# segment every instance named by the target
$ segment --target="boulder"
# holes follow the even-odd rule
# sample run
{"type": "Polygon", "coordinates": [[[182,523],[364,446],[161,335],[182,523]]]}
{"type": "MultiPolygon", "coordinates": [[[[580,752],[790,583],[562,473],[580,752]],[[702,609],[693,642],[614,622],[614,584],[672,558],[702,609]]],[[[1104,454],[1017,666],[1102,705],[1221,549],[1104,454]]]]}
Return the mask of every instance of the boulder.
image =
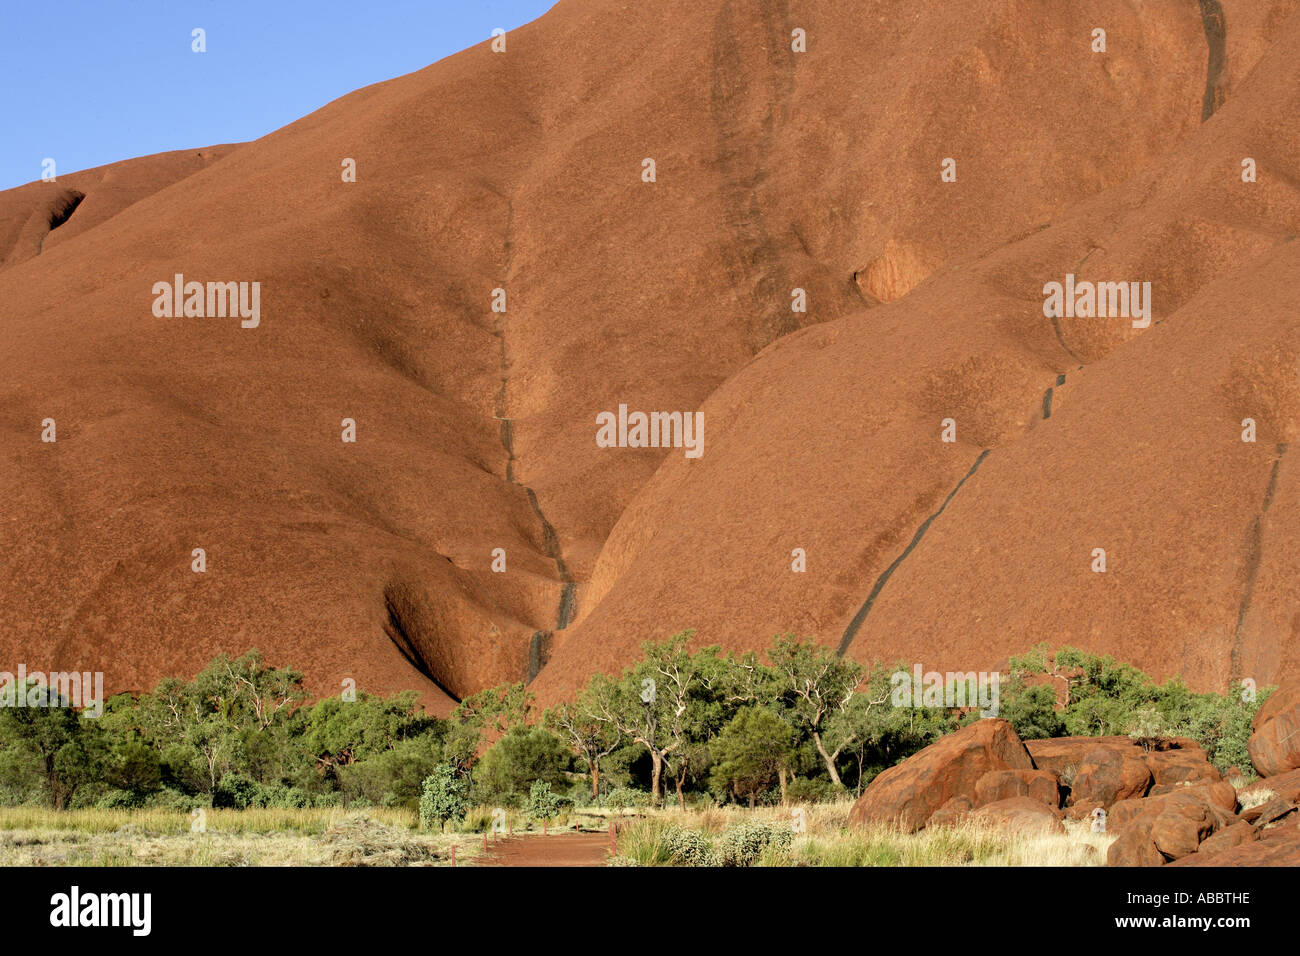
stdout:
{"type": "Polygon", "coordinates": [[[1031,797],[1054,809],[1060,807],[1061,799],[1059,781],[1055,774],[1046,770],[995,770],[985,774],[975,783],[974,806],[980,807],[1015,797],[1031,797]]]}
{"type": "Polygon", "coordinates": [[[1160,811],[1168,804],[1187,800],[1204,802],[1217,810],[1226,819],[1235,817],[1236,803],[1236,793],[1230,784],[1221,782],[1210,784],[1197,784],[1181,787],[1170,793],[1149,796],[1145,798],[1131,798],[1117,802],[1111,807],[1107,820],[1107,829],[1112,832],[1118,832],[1126,828],[1129,823],[1146,814],[1160,811]]]}
{"type": "Polygon", "coordinates": [[[1292,680],[1283,683],[1260,708],[1252,722],[1252,734],[1248,741],[1248,750],[1254,767],[1261,777],[1273,777],[1300,768],[1300,680],[1292,680]]]}
{"type": "Polygon", "coordinates": [[[974,807],[974,803],[970,797],[965,795],[957,795],[946,802],[932,814],[926,825],[930,827],[944,826],[949,827],[955,826],[963,822],[974,807]]]}
{"type": "Polygon", "coordinates": [[[854,804],[850,814],[850,824],[859,826],[871,823],[895,823],[911,833],[921,829],[935,812],[955,796],[962,795],[973,798],[977,781],[991,770],[1033,770],[1033,761],[1009,722],[1003,719],[991,718],[978,721],[942,738],[876,777],[854,804]]]}
{"type": "Polygon", "coordinates": [[[1105,748],[1128,752],[1141,751],[1135,742],[1127,736],[1105,737],[1069,737],[1027,740],[1025,746],[1033,760],[1035,767],[1055,773],[1064,786],[1072,786],[1074,777],[1085,756],[1097,748],[1105,748]]]}
{"type": "MultiPolygon", "coordinates": [[[[1244,839],[1235,846],[1209,853],[1197,852],[1178,860],[1174,865],[1185,866],[1276,866],[1295,867],[1300,866],[1300,827],[1293,816],[1281,824],[1264,830],[1255,829],[1257,836],[1253,839],[1244,839]]],[[[1202,850],[1208,845],[1212,837],[1202,843],[1202,850]]]]}
{"type": "Polygon", "coordinates": [[[1207,752],[1194,742],[1188,741],[1189,746],[1181,746],[1144,753],[1143,758],[1151,772],[1155,787],[1167,787],[1188,783],[1217,782],[1223,779],[1221,774],[1209,761],[1207,752]]]}
{"type": "Polygon", "coordinates": [[[1207,753],[1197,742],[1188,738],[1175,738],[1159,741],[1153,749],[1147,751],[1134,739],[1127,736],[1074,737],[1027,741],[1026,746],[1037,768],[1052,771],[1069,791],[1066,801],[1068,807],[1082,807],[1084,816],[1097,806],[1107,807],[1118,801],[1146,794],[1148,789],[1165,794],[1179,784],[1218,782],[1222,777],[1209,761],[1207,753]]]}
{"type": "Polygon", "coordinates": [[[1281,820],[1297,811],[1297,805],[1293,802],[1276,797],[1251,812],[1249,819],[1252,824],[1258,828],[1264,828],[1281,820]]]}
{"type": "Polygon", "coordinates": [[[1226,851],[1244,843],[1250,842],[1259,838],[1260,832],[1247,821],[1238,821],[1214,833],[1201,842],[1197,850],[1197,854],[1207,857],[1226,851]]]}
{"type": "Polygon", "coordinates": [[[1065,829],[1060,820],[1060,812],[1047,805],[1040,799],[1029,796],[1016,796],[990,803],[975,810],[970,816],[971,821],[991,825],[1001,829],[1029,833],[1065,833],[1065,829]]]}
{"type": "Polygon", "coordinates": [[[1258,806],[1274,798],[1280,798],[1295,803],[1300,803],[1300,770],[1293,770],[1251,784],[1241,789],[1238,793],[1239,800],[1244,805],[1258,806]]]}
{"type": "MultiPolygon", "coordinates": [[[[1110,866],[1142,866],[1161,865],[1197,852],[1200,843],[1212,834],[1236,821],[1234,817],[1210,801],[1205,790],[1190,788],[1182,792],[1148,799],[1124,801],[1124,804],[1142,804],[1136,817],[1123,820],[1119,837],[1109,848],[1107,861],[1110,866]]],[[[1123,819],[1127,807],[1118,803],[1111,813],[1112,819],[1118,811],[1123,819]]]]}
{"type": "Polygon", "coordinates": [[[1097,746],[1086,753],[1079,764],[1072,784],[1070,802],[1075,805],[1081,805],[1109,807],[1118,801],[1143,796],[1151,785],[1152,773],[1142,755],[1141,748],[1134,747],[1129,751],[1107,746],[1097,746]]]}

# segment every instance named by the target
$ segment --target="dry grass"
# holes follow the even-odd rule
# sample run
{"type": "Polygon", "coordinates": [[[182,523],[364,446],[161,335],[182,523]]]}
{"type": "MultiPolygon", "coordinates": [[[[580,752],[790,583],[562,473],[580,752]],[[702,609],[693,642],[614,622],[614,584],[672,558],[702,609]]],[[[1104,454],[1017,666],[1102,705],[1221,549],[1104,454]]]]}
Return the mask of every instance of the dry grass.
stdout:
{"type": "Polygon", "coordinates": [[[191,829],[196,822],[188,813],[164,810],[83,810],[59,812],[37,808],[0,808],[0,866],[174,866],[286,866],[291,865],[362,866],[450,865],[452,846],[456,847],[458,861],[471,859],[482,850],[478,841],[470,835],[421,833],[416,827],[416,815],[410,811],[378,809],[362,812],[333,809],[298,809],[206,810],[202,831],[191,829]]]}
{"type": "Polygon", "coordinates": [[[1276,793],[1266,788],[1260,788],[1249,792],[1238,792],[1238,799],[1241,812],[1264,804],[1276,797],[1276,793]]]}
{"type": "Polygon", "coordinates": [[[619,837],[620,862],[663,863],[667,832],[673,828],[696,831],[713,844],[721,833],[742,823],[756,820],[781,828],[798,826],[788,847],[771,846],[762,852],[757,866],[1103,866],[1114,834],[1092,833],[1086,821],[1065,821],[1065,834],[1027,834],[968,823],[948,828],[929,828],[913,835],[890,826],[848,827],[849,801],[836,804],[754,810],[726,808],[684,813],[676,810],[651,811],[640,823],[627,827],[619,837]]]}
{"type": "MultiPolygon", "coordinates": [[[[453,845],[459,862],[469,863],[482,852],[482,831],[491,828],[492,808],[474,808],[457,832],[421,833],[415,812],[400,810],[282,809],[206,810],[203,830],[195,832],[190,814],[168,810],[82,810],[58,812],[39,808],[0,808],[0,866],[174,866],[433,866],[449,864],[453,845]]],[[[582,808],[547,824],[548,831],[606,829],[611,818],[621,819],[618,862],[662,863],[665,834],[674,829],[696,831],[710,847],[746,822],[794,832],[788,847],[769,846],[757,859],[756,866],[1102,866],[1114,835],[1090,833],[1086,822],[1067,821],[1065,835],[1025,835],[968,824],[908,834],[887,826],[852,828],[847,824],[852,801],[750,810],[736,807],[684,811],[669,809],[628,812],[582,808]]],[[[515,833],[540,832],[541,825],[509,810],[505,821],[515,833]]]]}

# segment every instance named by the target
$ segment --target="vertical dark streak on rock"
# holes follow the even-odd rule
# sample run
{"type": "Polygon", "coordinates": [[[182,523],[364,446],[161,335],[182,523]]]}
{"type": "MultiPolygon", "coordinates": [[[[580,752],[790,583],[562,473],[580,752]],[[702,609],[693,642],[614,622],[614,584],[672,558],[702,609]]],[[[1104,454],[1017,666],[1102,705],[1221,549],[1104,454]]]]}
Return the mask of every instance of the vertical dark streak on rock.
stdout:
{"type": "MultiPolygon", "coordinates": [[[[793,61],[781,51],[789,51],[786,0],[761,3],[757,12],[766,41],[768,74],[774,85],[765,101],[767,108],[759,128],[745,121],[746,104],[751,97],[763,97],[767,91],[761,83],[746,85],[745,49],[738,40],[732,0],[725,0],[714,22],[710,99],[716,135],[716,162],[722,174],[719,196],[731,241],[726,260],[729,284],[735,289],[752,289],[756,324],[751,345],[755,354],[773,341],[798,329],[800,324],[788,305],[788,290],[799,284],[788,277],[779,248],[768,230],[758,198],[758,189],[765,176],[764,165],[772,149],[779,111],[785,108],[784,100],[794,90],[793,61]]],[[[743,15],[747,20],[756,16],[752,4],[745,4],[743,15]]]]}
{"type": "Polygon", "coordinates": [[[1226,97],[1220,84],[1226,61],[1226,20],[1220,0],[1198,0],[1203,25],[1208,47],[1207,75],[1202,108],[1202,122],[1207,121],[1223,103],[1226,97]]]}
{"type": "MultiPolygon", "coordinates": [[[[564,630],[571,622],[576,612],[577,586],[564,560],[558,534],[545,515],[534,490],[519,483],[515,473],[516,456],[514,448],[513,420],[509,417],[507,393],[509,373],[509,360],[506,342],[506,312],[497,313],[494,334],[499,340],[499,365],[500,387],[497,395],[495,417],[501,422],[500,429],[501,442],[507,454],[506,480],[524,489],[531,507],[541,527],[545,553],[555,564],[562,588],[557,614],[555,630],[564,630]]],[[[509,199],[504,251],[504,264],[503,289],[508,281],[512,266],[513,252],[514,202],[509,199]]],[[[532,666],[536,660],[539,670],[543,663],[537,650],[538,636],[546,632],[536,631],[530,641],[530,680],[537,675],[532,666]]],[[[507,291],[507,310],[509,298],[507,291]]]]}
{"type": "Polygon", "coordinates": [[[1276,447],[1277,456],[1273,463],[1261,508],[1248,531],[1246,543],[1246,578],[1234,632],[1230,658],[1230,678],[1235,680],[1243,676],[1239,672],[1241,647],[1245,622],[1250,609],[1262,557],[1262,541],[1264,520],[1270,508],[1276,490],[1281,463],[1288,447],[1287,443],[1279,443],[1276,447]]]}

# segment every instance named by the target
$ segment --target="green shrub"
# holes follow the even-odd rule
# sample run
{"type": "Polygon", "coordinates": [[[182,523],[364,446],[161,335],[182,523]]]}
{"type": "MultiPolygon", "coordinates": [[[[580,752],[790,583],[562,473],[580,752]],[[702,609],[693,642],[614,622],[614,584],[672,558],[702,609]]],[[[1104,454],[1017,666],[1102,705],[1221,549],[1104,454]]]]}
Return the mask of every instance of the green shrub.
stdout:
{"type": "Polygon", "coordinates": [[[197,807],[204,807],[212,805],[210,799],[205,796],[187,794],[173,788],[165,787],[147,797],[143,804],[146,808],[176,810],[184,812],[188,812],[197,807]]]}
{"type": "Polygon", "coordinates": [[[221,778],[213,792],[212,807],[219,808],[246,809],[251,806],[259,806],[260,788],[256,782],[236,772],[228,772],[221,778]]]}
{"type": "Polygon", "coordinates": [[[793,838],[791,827],[759,821],[751,821],[727,828],[716,840],[711,863],[717,866],[751,867],[769,847],[778,850],[788,849],[793,838]]]}
{"type": "Polygon", "coordinates": [[[832,781],[825,777],[806,778],[800,777],[790,781],[787,786],[787,801],[791,804],[832,802],[843,797],[845,792],[843,788],[835,786],[832,781]]]}
{"type": "Polygon", "coordinates": [[[102,809],[135,809],[144,805],[144,795],[135,792],[118,789],[112,789],[103,794],[96,802],[95,807],[102,809]]]}
{"type": "Polygon", "coordinates": [[[528,816],[536,820],[548,820],[554,818],[563,808],[570,807],[572,802],[554,793],[550,784],[544,781],[536,780],[531,786],[526,809],[528,816]]]}
{"type": "Polygon", "coordinates": [[[276,784],[260,788],[257,806],[284,809],[292,809],[305,808],[312,805],[312,801],[309,795],[298,788],[276,784]]]}
{"type": "Polygon", "coordinates": [[[673,865],[690,866],[709,866],[712,861],[712,848],[708,839],[701,831],[677,826],[670,826],[661,833],[661,846],[665,861],[673,865]]]}
{"type": "Polygon", "coordinates": [[[419,806],[420,826],[428,830],[436,825],[439,830],[448,820],[458,821],[464,817],[467,807],[467,783],[450,764],[441,763],[435,766],[433,772],[424,780],[419,806]]]}
{"type": "Polygon", "coordinates": [[[647,792],[628,787],[616,787],[607,794],[605,800],[606,806],[615,809],[622,809],[648,806],[651,797],[647,792]]]}
{"type": "Polygon", "coordinates": [[[474,771],[477,801],[497,805],[518,806],[527,802],[530,786],[538,780],[554,788],[565,784],[564,770],[572,759],[562,739],[543,727],[513,727],[486,752],[474,771]]]}

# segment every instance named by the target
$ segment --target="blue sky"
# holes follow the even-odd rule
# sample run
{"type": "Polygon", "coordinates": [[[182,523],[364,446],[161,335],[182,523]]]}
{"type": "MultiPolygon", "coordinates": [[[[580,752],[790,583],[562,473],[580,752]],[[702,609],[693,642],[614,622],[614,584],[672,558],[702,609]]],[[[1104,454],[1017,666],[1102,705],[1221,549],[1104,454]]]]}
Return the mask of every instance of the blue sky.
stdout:
{"type": "Polygon", "coordinates": [[[408,73],[489,38],[494,27],[510,30],[542,15],[555,0],[167,0],[67,0],[54,4],[23,0],[0,0],[0,190],[40,179],[44,158],[54,158],[59,175],[149,153],[255,139],[359,87],[408,73]],[[206,29],[207,53],[191,52],[191,30],[206,29]]]}

